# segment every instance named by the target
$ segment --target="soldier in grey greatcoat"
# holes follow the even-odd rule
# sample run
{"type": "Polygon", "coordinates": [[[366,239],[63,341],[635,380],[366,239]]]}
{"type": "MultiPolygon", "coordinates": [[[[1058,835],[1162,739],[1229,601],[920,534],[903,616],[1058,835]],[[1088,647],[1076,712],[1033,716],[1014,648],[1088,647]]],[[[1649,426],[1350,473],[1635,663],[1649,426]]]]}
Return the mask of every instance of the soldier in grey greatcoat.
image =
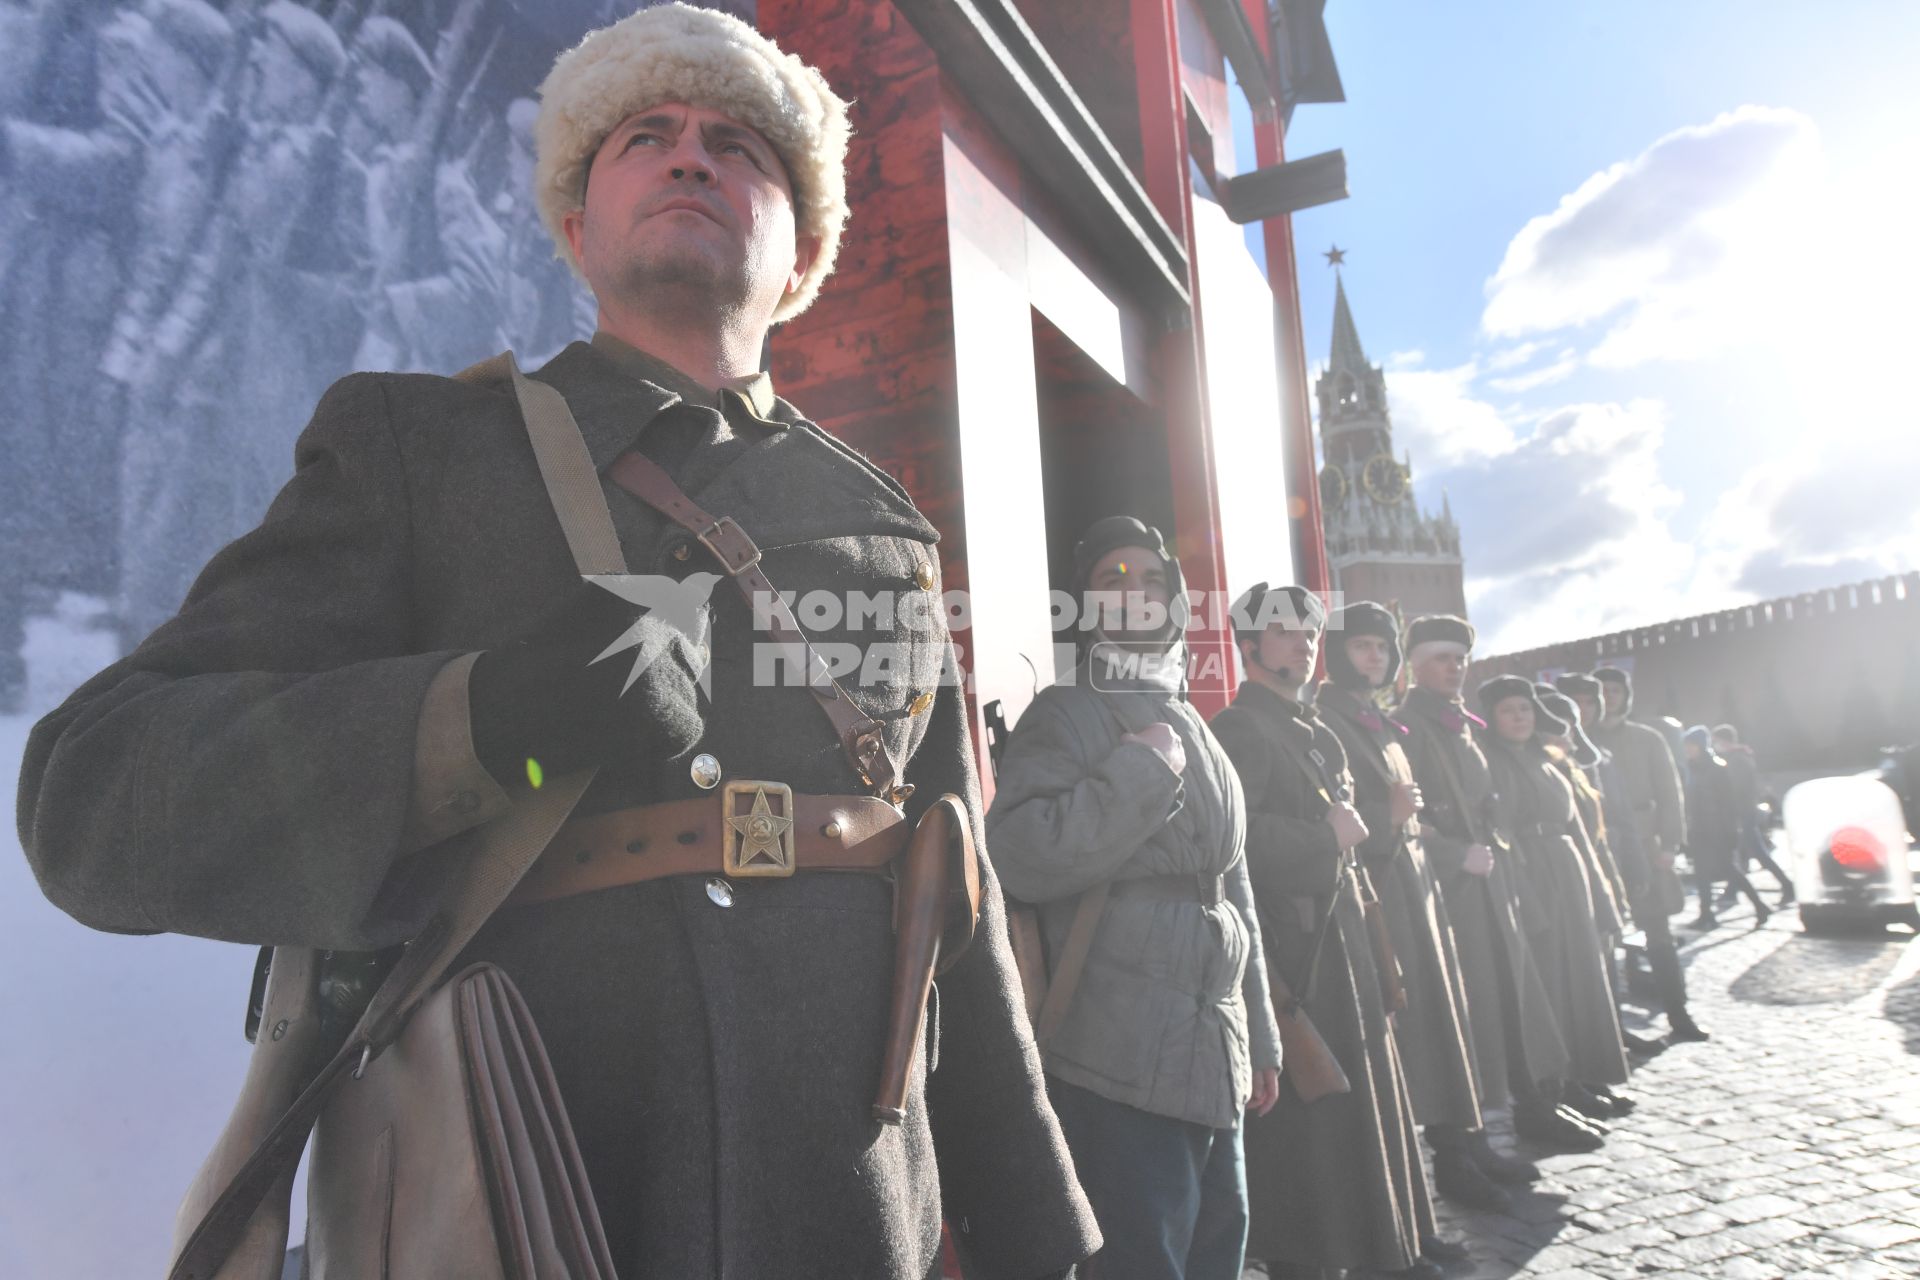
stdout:
{"type": "MultiPolygon", "coordinates": [[[[352,375],[328,391],[296,448],[296,472],[259,526],[214,557],[178,615],[35,727],[25,756],[19,814],[23,844],[48,897],[92,927],[363,952],[413,937],[459,875],[481,829],[530,797],[538,763],[553,777],[599,765],[575,818],[674,801],[725,810],[718,781],[898,809],[909,823],[945,792],[960,795],[978,831],[979,794],[962,690],[942,675],[953,653],[938,600],[936,533],[897,483],[778,399],[758,365],[768,324],[805,308],[828,271],[844,214],[845,108],[815,72],[730,16],[670,5],[642,11],[562,56],[543,93],[541,205],[599,300],[602,331],[534,374],[572,408],[631,572],[711,583],[727,563],[606,475],[629,449],[654,462],[706,510],[738,520],[776,588],[898,596],[898,613],[847,615],[812,639],[861,659],[840,681],[908,786],[877,796],[806,687],[759,677],[754,612],[724,581],[701,612],[700,637],[580,580],[511,393],[498,385],[420,375],[352,375]],[[628,626],[659,644],[624,695],[628,661],[587,662],[628,626]]],[[[927,1277],[938,1270],[944,1216],[969,1274],[1019,1280],[1064,1274],[1100,1242],[1049,1104],[1015,979],[998,886],[984,857],[978,938],[939,980],[900,1124],[873,1119],[894,953],[892,892],[883,875],[810,872],[741,879],[722,870],[645,878],[646,846],[588,864],[573,845],[551,848],[534,875],[609,878],[501,909],[466,951],[511,975],[540,1027],[621,1277],[927,1277]]]]}
{"type": "Polygon", "coordinates": [[[1406,748],[1425,801],[1422,817],[1424,844],[1437,870],[1454,928],[1469,1004],[1481,1096],[1488,1104],[1512,1097],[1516,1132],[1524,1138],[1571,1150],[1596,1150],[1603,1136],[1586,1118],[1556,1102],[1549,1082],[1565,1079],[1570,1055],[1525,926],[1522,907],[1523,871],[1500,827],[1489,765],[1473,734],[1486,723],[1464,707],[1461,694],[1475,636],[1471,623],[1449,614],[1415,618],[1407,630],[1408,662],[1415,681],[1396,711],[1396,719],[1409,729],[1406,748]]]}
{"type": "Polygon", "coordinates": [[[1317,1280],[1325,1269],[1345,1269],[1355,1277],[1397,1276],[1410,1280],[1439,1280],[1438,1262],[1422,1257],[1436,1227],[1414,1117],[1383,981],[1384,954],[1373,947],[1364,904],[1374,897],[1371,879],[1354,852],[1371,834],[1355,805],[1347,758],[1339,737],[1302,698],[1315,665],[1326,612],[1316,597],[1301,587],[1259,584],[1233,605],[1234,634],[1245,677],[1233,702],[1211,721],[1240,778],[1248,806],[1248,862],[1268,959],[1323,1038],[1352,1088],[1307,1102],[1290,1083],[1269,1115],[1249,1121],[1247,1166],[1252,1224],[1249,1249],[1276,1279],[1317,1280]]]}
{"type": "Polygon", "coordinates": [[[1685,842],[1685,812],[1681,781],[1672,750],[1660,730],[1629,719],[1633,702],[1632,678],[1622,667],[1602,666],[1576,680],[1563,678],[1562,688],[1579,703],[1589,737],[1606,755],[1602,786],[1611,826],[1621,835],[1616,843],[1627,852],[1620,865],[1628,885],[1630,913],[1644,933],[1657,995],[1667,1015],[1671,1039],[1684,1042],[1708,1039],[1689,1012],[1684,974],[1672,936],[1670,916],[1680,908],[1667,902],[1662,886],[1678,887],[1673,861],[1685,842]]]}
{"type": "MultiPolygon", "coordinates": [[[[1499,1184],[1521,1185],[1539,1176],[1533,1165],[1493,1150],[1483,1127],[1466,989],[1451,917],[1423,843],[1419,812],[1424,800],[1404,747],[1410,731],[1387,716],[1379,704],[1380,691],[1391,687],[1400,668],[1399,622],[1389,610],[1371,601],[1345,606],[1330,619],[1325,661],[1328,677],[1315,694],[1314,706],[1345,748],[1354,780],[1355,804],[1370,833],[1357,851],[1373,882],[1405,986],[1405,1006],[1394,1023],[1415,1115],[1434,1150],[1434,1183],[1437,1193],[1464,1206],[1492,1211],[1507,1207],[1510,1199],[1499,1184]]],[[[1448,1247],[1435,1241],[1423,1250],[1427,1256],[1446,1261],[1448,1247]]]]}
{"type": "Polygon", "coordinates": [[[1610,956],[1596,907],[1586,833],[1570,783],[1555,766],[1546,739],[1567,733],[1567,726],[1544,708],[1532,683],[1522,676],[1498,676],[1482,684],[1476,694],[1488,724],[1479,736],[1493,786],[1495,823],[1507,841],[1512,873],[1518,878],[1520,915],[1570,1057],[1566,1074],[1551,1086],[1554,1097],[1593,1119],[1624,1113],[1588,1090],[1626,1082],[1628,1070],[1609,974],[1610,956]]]}
{"type": "Polygon", "coordinates": [[[1040,694],[1020,718],[999,767],[987,834],[1010,894],[1037,905],[1056,984],[1067,981],[1076,920],[1088,913],[1080,975],[1054,1026],[1046,1005],[1039,1014],[1049,1089],[1107,1243],[1091,1270],[1103,1280],[1239,1280],[1248,1230],[1241,1124],[1243,1111],[1265,1112],[1278,1092],[1279,1041],[1243,848],[1245,811],[1231,762],[1186,697],[1179,569],[1158,532],[1130,517],[1109,517],[1091,527],[1076,549],[1076,577],[1097,622],[1076,668],[1040,694]]]}

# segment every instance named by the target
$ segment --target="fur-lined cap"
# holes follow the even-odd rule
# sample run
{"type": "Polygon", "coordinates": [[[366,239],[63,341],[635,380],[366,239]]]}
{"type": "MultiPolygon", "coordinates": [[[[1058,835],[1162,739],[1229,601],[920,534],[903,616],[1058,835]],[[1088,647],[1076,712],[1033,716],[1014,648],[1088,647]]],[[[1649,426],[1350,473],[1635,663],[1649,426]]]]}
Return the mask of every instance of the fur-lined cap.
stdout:
{"type": "Polygon", "coordinates": [[[1453,615],[1439,614],[1419,617],[1410,622],[1407,633],[1407,649],[1411,651],[1423,644],[1435,641],[1458,645],[1470,652],[1477,638],[1473,626],[1464,619],[1453,615]]]}
{"type": "Polygon", "coordinates": [[[1565,672],[1555,677],[1553,683],[1558,691],[1574,698],[1589,697],[1599,704],[1603,699],[1602,683],[1595,677],[1586,673],[1572,672],[1565,672]]]}
{"type": "Polygon", "coordinates": [[[817,236],[821,246],[795,293],[784,298],[771,318],[777,323],[804,312],[833,268],[847,211],[844,171],[850,130],[846,103],[834,94],[822,75],[734,16],[677,2],[645,9],[592,33],[558,58],[540,89],[534,182],[536,205],[561,257],[580,270],[563,230],[564,215],[582,208],[589,162],[615,126],[632,114],[663,103],[679,102],[723,112],[758,131],[780,156],[792,186],[797,236],[817,236]]]}
{"type": "Polygon", "coordinates": [[[1286,630],[1321,632],[1326,626],[1327,614],[1324,604],[1308,589],[1299,585],[1272,585],[1262,581],[1249,588],[1229,607],[1236,642],[1257,642],[1268,627],[1277,624],[1286,630]]]}
{"type": "Polygon", "coordinates": [[[1621,668],[1609,665],[1595,668],[1591,675],[1602,684],[1614,684],[1620,686],[1622,692],[1619,696],[1621,713],[1630,713],[1633,706],[1633,686],[1629,672],[1621,668]]]}
{"type": "Polygon", "coordinates": [[[1587,735],[1579,709],[1572,697],[1550,685],[1540,684],[1535,686],[1536,699],[1539,705],[1566,726],[1563,732],[1572,745],[1572,759],[1583,768],[1593,768],[1601,758],[1600,751],[1587,735]]]}
{"type": "Polygon", "coordinates": [[[1567,734],[1568,726],[1543,705],[1532,681],[1517,675],[1501,675],[1488,680],[1479,686],[1476,696],[1483,713],[1491,723],[1498,703],[1516,697],[1525,698],[1532,705],[1535,715],[1535,734],[1546,736],[1558,736],[1567,734]]]}
{"type": "Polygon", "coordinates": [[[1392,684],[1396,678],[1402,661],[1398,623],[1391,611],[1376,602],[1361,601],[1342,607],[1330,616],[1328,626],[1333,642],[1325,647],[1325,660],[1329,676],[1337,686],[1361,692],[1392,684]],[[1355,636],[1372,636],[1384,639],[1388,643],[1389,665],[1384,678],[1376,685],[1364,677],[1354,666],[1346,651],[1345,641],[1355,636]]]}

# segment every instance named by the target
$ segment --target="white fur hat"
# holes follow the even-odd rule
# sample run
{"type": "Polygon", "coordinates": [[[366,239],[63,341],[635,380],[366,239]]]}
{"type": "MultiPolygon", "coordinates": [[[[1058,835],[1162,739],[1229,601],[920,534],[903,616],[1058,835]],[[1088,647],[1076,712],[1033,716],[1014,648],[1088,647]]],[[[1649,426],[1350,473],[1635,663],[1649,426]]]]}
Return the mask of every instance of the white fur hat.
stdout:
{"type": "Polygon", "coordinates": [[[784,162],[793,191],[797,235],[819,237],[821,247],[795,293],[784,299],[771,318],[782,322],[805,310],[832,269],[847,212],[844,168],[850,130],[846,103],[835,95],[821,74],[732,15],[680,3],[649,7],[587,35],[578,45],[560,55],[540,89],[534,184],[537,207],[561,257],[580,270],[563,231],[563,216],[582,207],[589,162],[614,127],[630,115],[663,102],[681,102],[721,111],[761,132],[784,162]]]}

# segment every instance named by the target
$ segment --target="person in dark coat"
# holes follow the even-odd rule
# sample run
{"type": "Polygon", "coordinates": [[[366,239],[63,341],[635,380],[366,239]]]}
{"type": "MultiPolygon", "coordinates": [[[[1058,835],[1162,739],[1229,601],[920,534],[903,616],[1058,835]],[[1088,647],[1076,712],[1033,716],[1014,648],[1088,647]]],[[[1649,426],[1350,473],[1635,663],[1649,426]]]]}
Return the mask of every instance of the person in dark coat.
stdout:
{"type": "MultiPolygon", "coordinates": [[[[1551,684],[1535,684],[1536,697],[1550,718],[1566,726],[1564,734],[1541,733],[1548,760],[1570,787],[1580,825],[1575,834],[1586,868],[1608,977],[1617,1013],[1623,993],[1616,960],[1626,928],[1628,896],[1605,819],[1604,800],[1591,774],[1601,764],[1602,754],[1585,732],[1578,703],[1551,684]]],[[[1590,1082],[1566,1096],[1569,1104],[1595,1118],[1611,1118],[1631,1112],[1635,1103],[1624,1095],[1614,1093],[1610,1086],[1590,1082]]],[[[1622,1027],[1621,1040],[1631,1052],[1636,1043],[1622,1027]]]]}
{"type": "MultiPolygon", "coordinates": [[[[718,780],[896,807],[909,823],[945,792],[961,797],[981,841],[975,757],[941,608],[902,609],[873,628],[849,616],[812,636],[867,656],[842,682],[912,790],[876,795],[804,685],[757,675],[763,632],[706,547],[606,475],[629,449],[654,462],[706,509],[738,520],[776,587],[939,600],[937,534],[896,482],[778,398],[758,366],[768,325],[806,305],[830,264],[843,210],[845,109],[816,73],[734,18],[669,5],[639,13],[565,54],[542,96],[542,208],[599,299],[601,331],[532,375],[566,399],[600,479],[581,500],[606,502],[629,571],[710,599],[677,622],[581,581],[509,388],[426,375],[354,374],[329,390],[297,444],[295,473],[258,527],[213,558],[177,615],[34,727],[23,762],[19,834],[52,901],[92,927],[366,953],[413,938],[461,874],[480,829],[528,800],[537,782],[600,767],[576,814],[726,798],[718,780]],[[625,657],[587,665],[626,630],[657,657],[634,668],[625,657]]],[[[709,871],[637,880],[647,849],[612,852],[611,885],[502,908],[467,950],[510,974],[540,1027],[621,1277],[926,1277],[938,1269],[944,1215],[970,1275],[1061,1276],[1100,1243],[1045,1091],[1007,943],[1000,888],[984,856],[978,939],[939,980],[901,1124],[873,1118],[894,959],[893,898],[884,876],[852,873],[730,878],[717,844],[709,871]]],[[[533,875],[578,864],[575,846],[555,845],[533,875]]]]}
{"type": "MultiPolygon", "coordinates": [[[[1357,850],[1378,896],[1404,986],[1404,1006],[1393,1020],[1415,1114],[1434,1150],[1434,1187],[1442,1196],[1472,1208],[1495,1212],[1510,1203],[1499,1183],[1520,1184],[1539,1176],[1532,1164],[1492,1150],[1483,1127],[1465,988],[1450,915],[1422,844],[1418,811],[1424,800],[1403,747],[1409,730],[1385,715],[1379,705],[1380,692],[1392,686],[1401,665],[1398,619],[1380,604],[1359,601],[1331,615],[1324,658],[1328,678],[1317,688],[1312,705],[1342,742],[1354,780],[1356,806],[1370,833],[1357,850]]],[[[1426,1244],[1426,1256],[1445,1261],[1447,1246],[1437,1241],[1426,1244]]]]}
{"type": "MultiPolygon", "coordinates": [[[[1773,857],[1770,843],[1761,823],[1762,814],[1760,777],[1752,748],[1741,742],[1737,728],[1728,722],[1713,727],[1712,742],[1715,753],[1725,760],[1733,777],[1736,807],[1740,817],[1739,838],[1734,857],[1735,865],[1744,872],[1752,861],[1758,861],[1780,887],[1779,907],[1794,905],[1796,893],[1792,879],[1773,857]]],[[[1722,908],[1733,905],[1736,891],[1730,884],[1718,902],[1722,908]]]]}
{"type": "Polygon", "coordinates": [[[1396,710],[1396,719],[1410,730],[1405,745],[1425,801],[1422,817],[1423,843],[1440,876],[1467,987],[1480,1093],[1485,1107],[1512,1098],[1515,1130],[1523,1138],[1563,1150],[1594,1150],[1602,1138],[1586,1118],[1558,1103],[1544,1084],[1565,1078],[1570,1056],[1522,917],[1519,899],[1524,873],[1499,830],[1488,763],[1473,735],[1485,722],[1465,708],[1461,697],[1474,640],[1472,624],[1449,614],[1416,618],[1407,629],[1407,652],[1414,683],[1396,710]]]}
{"type": "Polygon", "coordinates": [[[1749,899],[1755,908],[1755,929],[1764,926],[1771,912],[1734,858],[1740,836],[1740,814],[1734,774],[1724,758],[1714,751],[1709,729],[1698,724],[1686,730],[1683,736],[1689,853],[1693,863],[1700,902],[1700,913],[1689,927],[1702,930],[1714,929],[1718,923],[1714,908],[1714,884],[1723,881],[1749,899]]]}
{"type": "Polygon", "coordinates": [[[1482,684],[1477,695],[1489,725],[1482,738],[1493,784],[1498,828],[1506,835],[1521,880],[1520,905],[1570,1058],[1567,1074],[1553,1084],[1554,1096],[1591,1117],[1595,1108],[1581,1105],[1580,1086],[1607,1086],[1626,1082],[1628,1070],[1609,974],[1609,960],[1596,911],[1587,842],[1571,787],[1555,766],[1544,738],[1567,735],[1568,727],[1544,709],[1531,682],[1520,676],[1499,676],[1482,684]]]}
{"type": "Polygon", "coordinates": [[[1352,1088],[1307,1102],[1288,1084],[1270,1114],[1249,1120],[1247,1167],[1251,1224],[1249,1255],[1264,1260],[1271,1276],[1316,1275],[1328,1267],[1365,1275],[1439,1276],[1438,1266],[1422,1257],[1422,1240],[1434,1237],[1434,1218],[1418,1145],[1413,1110],[1363,906],[1373,891],[1354,853],[1370,833],[1353,802],[1353,786],[1341,740],[1301,698],[1315,667],[1325,610],[1303,587],[1270,588],[1262,582],[1241,596],[1232,609],[1245,678],[1233,703],[1211,722],[1238,773],[1248,804],[1248,861],[1269,958],[1339,1062],[1352,1088]]]}
{"type": "Polygon", "coordinates": [[[1076,576],[1094,620],[1078,663],[1024,710],[1001,759],[987,829],[1010,894],[1036,905],[1056,982],[1038,1016],[1048,1087],[1106,1242],[1089,1270],[1111,1280],[1239,1280],[1248,1224],[1241,1116],[1268,1111],[1279,1092],[1280,1044],[1244,850],[1247,818],[1232,764],[1184,693],[1185,656],[1179,567],[1158,531],[1129,516],[1096,521],[1075,547],[1076,576]],[[1075,980],[1076,925],[1084,918],[1075,980]]]}
{"type": "MultiPolygon", "coordinates": [[[[1599,788],[1610,845],[1625,885],[1631,921],[1641,930],[1656,997],[1669,1022],[1669,1038],[1679,1042],[1705,1040],[1709,1035],[1695,1023],[1688,1009],[1685,976],[1672,935],[1669,912],[1662,900],[1657,876],[1671,872],[1659,866],[1649,846],[1656,823],[1653,816],[1659,802],[1648,798],[1646,811],[1637,810],[1622,763],[1602,741],[1600,729],[1607,704],[1606,685],[1592,673],[1566,673],[1556,678],[1555,686],[1571,698],[1580,711],[1582,727],[1601,756],[1591,772],[1599,788]]],[[[1632,741],[1636,749],[1647,745],[1622,718],[1607,737],[1614,742],[1632,741]]],[[[1657,1051],[1662,1045],[1622,1032],[1628,1047],[1643,1052],[1657,1051]]],[[[1657,760],[1641,756],[1647,771],[1657,776],[1657,760]]],[[[1681,808],[1676,784],[1674,810],[1681,808]]],[[[1670,755],[1665,765],[1671,773],[1670,755]]]]}

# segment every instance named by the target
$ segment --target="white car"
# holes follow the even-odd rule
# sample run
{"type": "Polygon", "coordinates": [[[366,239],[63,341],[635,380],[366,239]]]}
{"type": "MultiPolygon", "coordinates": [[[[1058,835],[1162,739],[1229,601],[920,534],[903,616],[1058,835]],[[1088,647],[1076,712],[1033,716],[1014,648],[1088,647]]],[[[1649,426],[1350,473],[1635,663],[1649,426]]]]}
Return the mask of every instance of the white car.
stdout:
{"type": "Polygon", "coordinates": [[[1817,778],[1789,788],[1782,807],[1786,851],[1790,859],[1803,928],[1809,932],[1828,932],[1853,927],[1906,923],[1920,930],[1920,912],[1916,911],[1910,861],[1911,839],[1901,804],[1894,791],[1874,774],[1817,778]]]}

